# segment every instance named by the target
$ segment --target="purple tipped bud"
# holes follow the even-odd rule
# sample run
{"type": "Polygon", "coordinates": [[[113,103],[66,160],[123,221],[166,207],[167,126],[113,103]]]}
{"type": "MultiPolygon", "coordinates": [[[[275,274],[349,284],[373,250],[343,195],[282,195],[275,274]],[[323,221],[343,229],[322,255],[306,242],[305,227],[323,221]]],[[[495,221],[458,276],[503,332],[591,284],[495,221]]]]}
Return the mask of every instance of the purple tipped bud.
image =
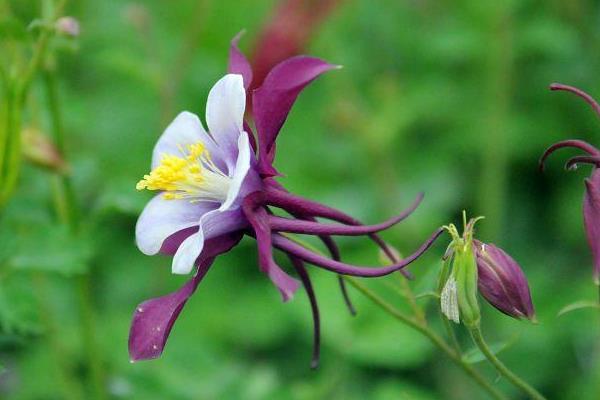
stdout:
{"type": "Polygon", "coordinates": [[[586,179],[586,188],[583,205],[584,223],[588,242],[591,249],[594,261],[594,271],[593,276],[595,284],[600,285],[600,170],[595,168],[590,178],[586,179]]]}
{"type": "Polygon", "coordinates": [[[535,320],[535,313],[527,280],[522,270],[515,260],[500,248],[474,240],[479,279],[478,284],[479,291],[489,303],[502,312],[515,318],[525,318],[535,320]]]}
{"type": "Polygon", "coordinates": [[[69,16],[65,16],[58,19],[55,26],[57,31],[62,34],[73,37],[79,36],[80,32],[80,26],[78,20],[74,18],[69,16]]]}

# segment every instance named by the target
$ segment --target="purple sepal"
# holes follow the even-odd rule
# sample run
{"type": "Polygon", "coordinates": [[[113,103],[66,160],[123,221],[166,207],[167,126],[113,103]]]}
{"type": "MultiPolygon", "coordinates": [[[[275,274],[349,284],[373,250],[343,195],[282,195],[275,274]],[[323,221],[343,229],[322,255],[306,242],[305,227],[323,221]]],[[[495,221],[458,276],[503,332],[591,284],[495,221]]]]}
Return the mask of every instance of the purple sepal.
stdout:
{"type": "Polygon", "coordinates": [[[245,215],[253,228],[256,238],[258,248],[259,264],[262,272],[268,275],[271,280],[279,290],[282,296],[284,302],[290,300],[299,287],[299,282],[290,276],[278,266],[273,257],[272,250],[271,229],[268,222],[268,215],[262,201],[262,192],[254,192],[246,197],[242,207],[245,215]]]}
{"type": "Polygon", "coordinates": [[[535,314],[528,283],[523,271],[514,259],[501,249],[491,244],[485,244],[474,239],[474,245],[478,269],[478,287],[480,292],[489,303],[500,311],[514,318],[525,318],[535,320],[535,314]]]}
{"type": "Polygon", "coordinates": [[[595,284],[600,285],[600,170],[595,168],[590,178],[585,180],[586,188],[584,196],[583,207],[584,223],[588,242],[593,255],[594,267],[593,277],[595,284]]]}
{"type": "Polygon", "coordinates": [[[275,66],[266,77],[261,87],[255,90],[252,97],[253,115],[257,130],[259,146],[259,168],[262,176],[274,176],[278,174],[272,166],[275,150],[274,146],[276,138],[287,116],[297,97],[303,88],[323,73],[338,67],[317,58],[305,56],[298,56],[287,59],[275,66]]]}
{"type": "Polygon", "coordinates": [[[136,307],[129,333],[129,355],[132,362],[143,360],[158,358],[162,353],[172,328],[179,315],[190,296],[194,293],[199,284],[208,271],[214,259],[217,255],[227,251],[237,244],[241,239],[242,233],[233,233],[214,238],[206,241],[204,249],[197,262],[198,268],[195,276],[183,285],[179,290],[167,295],[145,301],[136,307]]]}
{"type": "Polygon", "coordinates": [[[242,75],[244,87],[247,91],[251,84],[253,76],[251,65],[243,53],[239,50],[238,45],[239,40],[244,33],[244,31],[241,31],[232,39],[229,52],[229,58],[228,71],[229,73],[238,74],[242,75]]]}

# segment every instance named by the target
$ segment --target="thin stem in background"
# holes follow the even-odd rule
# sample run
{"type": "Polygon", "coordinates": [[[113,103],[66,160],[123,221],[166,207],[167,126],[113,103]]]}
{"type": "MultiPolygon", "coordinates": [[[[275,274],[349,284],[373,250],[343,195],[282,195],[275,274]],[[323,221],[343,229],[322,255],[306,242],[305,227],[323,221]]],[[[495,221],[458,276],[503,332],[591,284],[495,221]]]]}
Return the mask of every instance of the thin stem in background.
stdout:
{"type": "Polygon", "coordinates": [[[27,97],[29,88],[44,59],[49,42],[53,34],[53,30],[49,28],[62,12],[66,4],[66,0],[60,0],[55,7],[52,0],[45,0],[42,4],[42,12],[44,12],[44,24],[42,24],[41,32],[34,46],[31,58],[23,73],[17,80],[15,84],[13,98],[10,104],[11,108],[8,109],[7,124],[7,131],[2,134],[6,136],[4,140],[5,145],[4,149],[5,155],[6,171],[5,175],[0,175],[2,177],[0,197],[0,207],[9,199],[15,189],[19,177],[22,157],[21,145],[22,109],[27,97]]]}
{"type": "Polygon", "coordinates": [[[403,295],[407,300],[416,318],[422,325],[426,326],[427,322],[424,311],[419,306],[416,301],[416,297],[415,296],[406,277],[399,273],[395,273],[394,275],[399,283],[403,295]]]}
{"type": "Polygon", "coordinates": [[[515,386],[520,389],[532,399],[537,400],[545,400],[545,397],[542,395],[535,389],[507,368],[495,355],[488,346],[483,337],[480,329],[478,328],[470,330],[470,332],[474,342],[499,373],[515,386]]]}
{"type": "MultiPolygon", "coordinates": [[[[55,71],[46,69],[43,74],[45,91],[50,119],[52,134],[56,148],[62,157],[65,158],[66,149],[60,104],[58,99],[57,82],[55,71]]],[[[74,231],[79,230],[80,222],[79,209],[77,205],[71,179],[68,174],[62,174],[56,178],[59,180],[59,194],[62,198],[64,213],[64,218],[63,222],[67,225],[74,231]]]]}
{"type": "Polygon", "coordinates": [[[0,206],[3,202],[2,199],[4,198],[2,195],[4,184],[5,159],[8,154],[9,136],[12,128],[11,127],[13,115],[12,111],[14,101],[13,90],[11,86],[8,86],[3,96],[0,111],[0,184],[0,206]]]}
{"type": "MultiPolygon", "coordinates": [[[[89,368],[91,384],[95,399],[100,400],[108,398],[105,386],[105,375],[102,363],[101,351],[98,346],[96,332],[97,332],[91,288],[90,271],[76,278],[77,291],[79,300],[82,341],[87,352],[87,361],[89,368]]],[[[56,71],[48,68],[44,72],[44,83],[51,123],[53,137],[58,150],[65,160],[65,140],[60,105],[57,88],[56,71]]],[[[57,214],[63,218],[61,222],[67,226],[75,234],[79,231],[80,225],[79,212],[71,180],[69,175],[63,174],[59,179],[57,187],[56,204],[57,214]]]]}

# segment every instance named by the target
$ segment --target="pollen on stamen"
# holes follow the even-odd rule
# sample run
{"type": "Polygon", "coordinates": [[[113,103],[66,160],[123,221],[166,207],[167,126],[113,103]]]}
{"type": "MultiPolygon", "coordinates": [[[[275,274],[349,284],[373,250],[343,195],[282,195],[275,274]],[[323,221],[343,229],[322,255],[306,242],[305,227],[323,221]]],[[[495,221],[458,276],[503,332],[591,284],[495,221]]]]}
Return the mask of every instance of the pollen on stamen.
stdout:
{"type": "Polygon", "coordinates": [[[213,162],[210,154],[203,143],[199,142],[194,144],[178,145],[180,155],[163,154],[159,164],[136,185],[137,190],[161,191],[163,199],[167,200],[186,199],[193,203],[200,201],[224,201],[227,195],[230,178],[219,169],[213,162]]]}

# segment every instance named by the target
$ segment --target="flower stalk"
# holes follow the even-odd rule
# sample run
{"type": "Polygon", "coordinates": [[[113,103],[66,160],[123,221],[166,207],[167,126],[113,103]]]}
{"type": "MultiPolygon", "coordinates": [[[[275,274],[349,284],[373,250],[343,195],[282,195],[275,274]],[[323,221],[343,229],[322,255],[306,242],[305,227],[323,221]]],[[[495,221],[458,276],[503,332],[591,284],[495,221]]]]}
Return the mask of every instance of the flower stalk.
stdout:
{"type": "Polygon", "coordinates": [[[422,323],[416,318],[407,315],[397,309],[367,287],[356,278],[345,276],[344,278],[348,283],[373,302],[377,306],[400,322],[414,329],[426,337],[437,347],[442,351],[459,367],[484,390],[493,398],[499,400],[508,400],[508,398],[497,389],[470,364],[463,360],[461,353],[455,349],[450,345],[441,337],[424,323],[422,323]]]}
{"type": "Polygon", "coordinates": [[[530,385],[522,379],[520,378],[504,365],[496,356],[484,340],[481,330],[478,326],[469,330],[472,338],[474,342],[492,365],[493,365],[500,375],[504,377],[515,386],[521,390],[533,400],[545,400],[546,398],[530,385]]]}
{"type": "MultiPolygon", "coordinates": [[[[91,287],[90,271],[74,279],[80,307],[80,332],[86,353],[90,376],[90,386],[96,400],[103,400],[108,398],[105,387],[105,375],[102,365],[101,351],[98,346],[96,334],[97,330],[91,287]]],[[[44,65],[43,80],[50,119],[52,136],[56,147],[60,154],[65,158],[65,138],[60,104],[57,87],[56,72],[54,68],[44,65]]],[[[70,229],[72,233],[77,234],[80,230],[81,226],[76,198],[69,174],[63,174],[52,178],[57,179],[55,201],[56,211],[62,223],[70,229]]]]}

